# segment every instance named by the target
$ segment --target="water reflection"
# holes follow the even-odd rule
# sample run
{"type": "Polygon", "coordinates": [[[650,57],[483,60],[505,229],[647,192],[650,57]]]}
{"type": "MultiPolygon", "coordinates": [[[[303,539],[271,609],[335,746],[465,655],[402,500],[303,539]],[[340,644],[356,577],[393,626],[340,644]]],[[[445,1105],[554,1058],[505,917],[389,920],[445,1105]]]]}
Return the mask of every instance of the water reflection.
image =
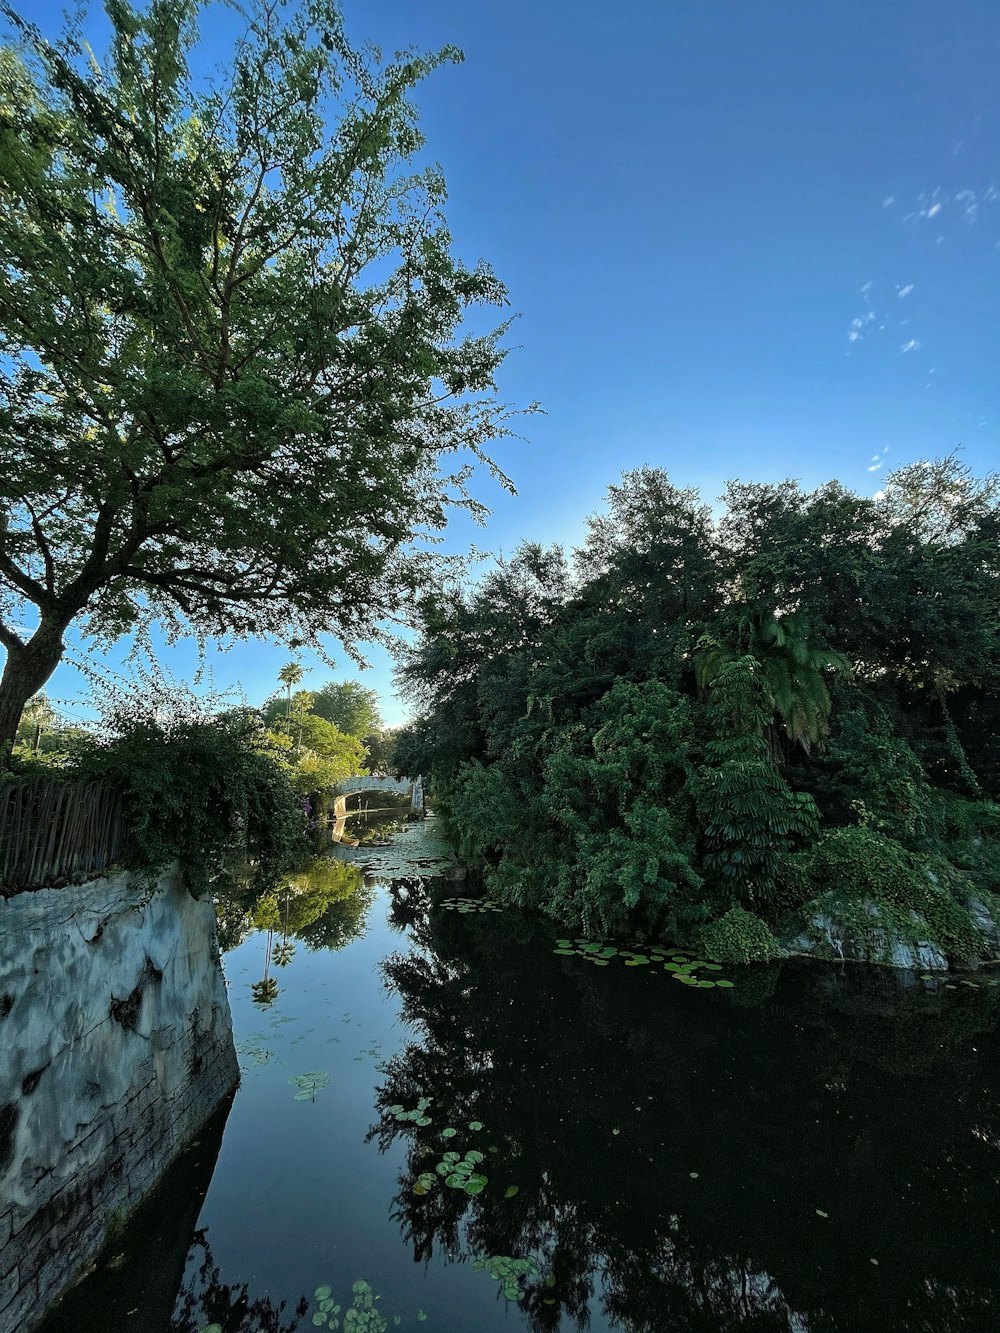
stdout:
{"type": "Polygon", "coordinates": [[[221,948],[226,952],[236,948],[254,932],[263,931],[269,933],[268,963],[284,966],[294,958],[294,941],[301,941],[310,950],[339,950],[364,933],[366,919],[374,897],[374,890],[365,884],[360,869],[324,853],[314,857],[296,875],[290,876],[280,888],[264,895],[256,894],[247,883],[234,878],[215,896],[221,948]]]}
{"type": "Polygon", "coordinates": [[[960,1331],[987,1329],[1000,1265],[997,1210],[1000,1157],[995,990],[931,996],[894,972],[843,972],[809,963],[751,972],[732,993],[688,993],[662,976],[599,971],[551,956],[551,945],[532,923],[513,913],[498,918],[457,920],[454,913],[429,912],[412,883],[393,894],[421,949],[383,963],[385,982],[401,999],[405,1017],[422,1034],[393,1059],[378,1095],[380,1144],[409,1139],[408,1168],[393,1206],[412,1257],[535,1256],[538,1273],[524,1282],[518,1303],[531,1328],[554,1331],[563,1320],[583,1327],[595,1298],[612,1325],[640,1333],[662,1330],[960,1331]],[[489,1186],[475,1198],[439,1183],[425,1195],[412,1190],[420,1172],[435,1172],[443,1148],[484,1150],[489,1186]],[[389,1106],[413,1107],[421,1096],[432,1097],[430,1128],[396,1120],[389,1106]],[[442,1125],[459,1131],[445,1142],[442,1125]]]}

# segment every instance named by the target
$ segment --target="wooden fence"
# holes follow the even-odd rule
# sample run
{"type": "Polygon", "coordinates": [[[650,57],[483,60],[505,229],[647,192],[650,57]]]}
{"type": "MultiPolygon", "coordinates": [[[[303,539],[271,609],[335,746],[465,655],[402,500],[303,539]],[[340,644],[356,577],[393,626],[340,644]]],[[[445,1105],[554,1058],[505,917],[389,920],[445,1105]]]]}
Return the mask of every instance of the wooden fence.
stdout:
{"type": "Polygon", "coordinates": [[[121,859],[128,845],[128,829],[120,792],[102,782],[62,782],[45,778],[0,782],[0,894],[8,895],[106,869],[121,859]]]}

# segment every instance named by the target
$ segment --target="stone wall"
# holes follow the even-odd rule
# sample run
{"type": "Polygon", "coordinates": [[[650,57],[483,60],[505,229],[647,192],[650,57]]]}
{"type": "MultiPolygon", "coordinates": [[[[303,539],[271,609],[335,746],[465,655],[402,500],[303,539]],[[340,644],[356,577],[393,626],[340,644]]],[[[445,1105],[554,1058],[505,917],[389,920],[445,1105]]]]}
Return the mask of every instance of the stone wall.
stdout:
{"type": "Polygon", "coordinates": [[[28,1333],[49,1307],[81,1275],[239,1079],[230,1012],[215,937],[214,909],[209,901],[195,902],[175,877],[165,876],[152,887],[125,874],[73,887],[31,892],[0,902],[0,1333],[28,1333]]]}

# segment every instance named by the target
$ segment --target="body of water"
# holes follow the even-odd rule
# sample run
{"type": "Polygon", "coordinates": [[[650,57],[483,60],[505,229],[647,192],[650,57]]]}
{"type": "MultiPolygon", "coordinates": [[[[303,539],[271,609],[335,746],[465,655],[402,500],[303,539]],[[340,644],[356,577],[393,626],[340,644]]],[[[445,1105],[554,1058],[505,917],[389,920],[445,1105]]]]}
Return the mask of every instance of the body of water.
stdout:
{"type": "Polygon", "coordinates": [[[220,903],[225,973],[243,1079],[231,1108],[215,1118],[97,1270],[49,1317],[44,1333],[281,1333],[323,1327],[478,1333],[510,1329],[694,1333],[982,1333],[995,1328],[1000,1272],[1000,990],[984,983],[950,990],[907,973],[793,961],[767,968],[693,971],[713,986],[676,982],[695,960],[636,948],[595,959],[588,945],[514,911],[472,910],[431,821],[410,827],[372,818],[367,845],[335,851],[288,895],[256,908],[220,903]]]}

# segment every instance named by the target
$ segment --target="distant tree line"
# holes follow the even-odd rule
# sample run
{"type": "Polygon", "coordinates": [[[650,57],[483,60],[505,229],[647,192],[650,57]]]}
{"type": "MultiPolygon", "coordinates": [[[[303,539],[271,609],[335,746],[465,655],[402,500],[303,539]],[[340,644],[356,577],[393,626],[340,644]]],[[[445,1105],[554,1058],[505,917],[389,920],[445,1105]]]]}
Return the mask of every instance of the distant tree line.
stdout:
{"type": "Polygon", "coordinates": [[[718,519],[693,490],[678,489],[662,471],[643,467],[610,488],[608,512],[589,519],[587,538],[575,553],[527,543],[474,586],[451,585],[422,603],[423,631],[401,664],[401,682],[421,711],[397,742],[397,764],[430,776],[457,846],[486,869],[492,893],[588,930],[662,932],[699,939],[720,956],[767,956],[781,922],[821,909],[851,919],[863,933],[872,901],[891,932],[934,939],[951,953],[974,952],[983,942],[967,907],[973,894],[991,901],[1000,881],[1000,480],[976,477],[954,457],[901,468],[876,498],[861,497],[835,482],[808,493],[795,484],[731,483],[718,519]]]}

